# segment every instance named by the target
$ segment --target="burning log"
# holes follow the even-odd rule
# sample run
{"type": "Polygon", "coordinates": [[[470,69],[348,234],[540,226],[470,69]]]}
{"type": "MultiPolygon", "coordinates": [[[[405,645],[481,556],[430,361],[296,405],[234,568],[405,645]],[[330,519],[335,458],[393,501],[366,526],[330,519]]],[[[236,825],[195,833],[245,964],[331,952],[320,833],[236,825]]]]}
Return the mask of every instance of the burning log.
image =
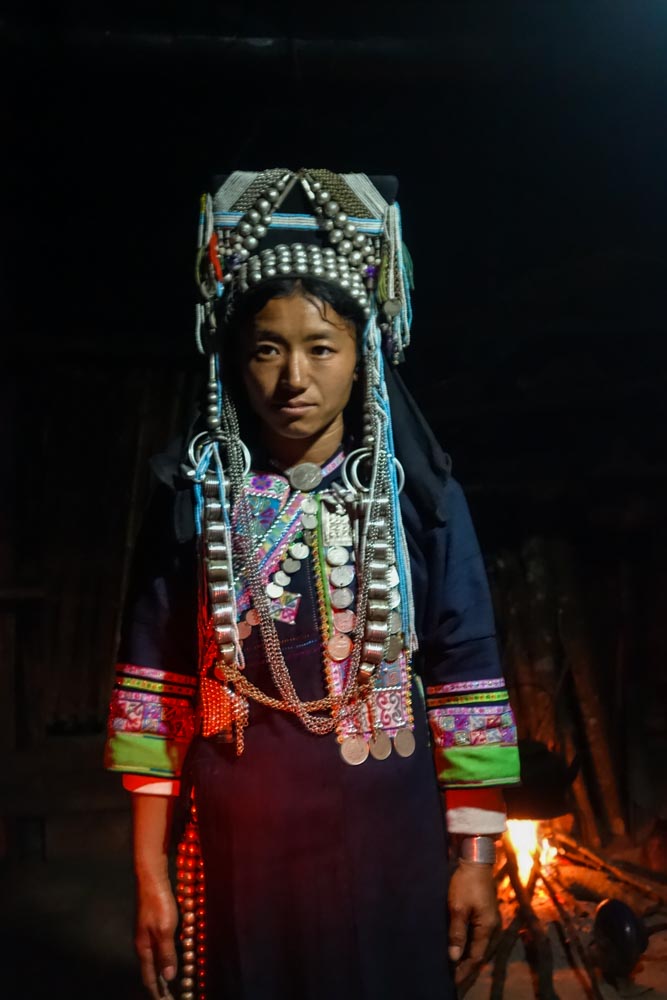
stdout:
{"type": "Polygon", "coordinates": [[[553,984],[553,962],[550,944],[532,907],[531,902],[520,879],[517,858],[509,836],[505,834],[503,839],[509,878],[516,897],[520,915],[528,931],[534,951],[536,979],[535,988],[537,997],[541,1000],[558,1000],[553,984]]]}
{"type": "MultiPolygon", "coordinates": [[[[490,1000],[502,1000],[503,996],[509,958],[519,936],[523,923],[523,916],[518,906],[515,916],[503,933],[498,942],[492,977],[490,1000]]],[[[530,901],[533,895],[539,872],[539,865],[536,861],[525,889],[526,898],[530,901]]],[[[503,867],[507,870],[507,862],[503,867]]]]}
{"type": "MultiPolygon", "coordinates": [[[[656,900],[662,905],[667,905],[667,892],[661,891],[655,886],[645,881],[640,879],[607,861],[594,852],[580,845],[573,839],[563,834],[555,834],[554,838],[559,844],[569,848],[599,870],[605,871],[615,879],[656,900]]],[[[612,893],[615,898],[622,898],[612,893]]]]}
{"type": "MultiPolygon", "coordinates": [[[[540,878],[548,893],[561,921],[566,933],[566,942],[571,941],[588,978],[590,987],[590,995],[596,1000],[605,1000],[599,988],[595,971],[589,960],[588,955],[574,923],[563,906],[552,884],[543,871],[541,871],[540,878]]],[[[570,952],[569,956],[574,968],[574,966],[570,952]]]]}

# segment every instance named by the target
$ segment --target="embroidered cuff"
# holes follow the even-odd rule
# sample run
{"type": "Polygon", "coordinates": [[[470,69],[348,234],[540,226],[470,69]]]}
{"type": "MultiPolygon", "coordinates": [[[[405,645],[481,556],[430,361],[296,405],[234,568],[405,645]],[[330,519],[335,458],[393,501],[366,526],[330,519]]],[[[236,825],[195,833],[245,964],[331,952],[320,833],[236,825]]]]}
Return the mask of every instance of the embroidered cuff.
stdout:
{"type": "Polygon", "coordinates": [[[436,769],[439,782],[445,786],[459,788],[516,784],[520,780],[516,728],[503,677],[433,686],[427,688],[427,709],[433,741],[436,769]]]}
{"type": "Polygon", "coordinates": [[[194,732],[194,701],[197,681],[195,677],[131,664],[118,664],[116,684],[111,701],[105,750],[105,766],[109,769],[171,778],[180,774],[182,763],[194,732]]]}

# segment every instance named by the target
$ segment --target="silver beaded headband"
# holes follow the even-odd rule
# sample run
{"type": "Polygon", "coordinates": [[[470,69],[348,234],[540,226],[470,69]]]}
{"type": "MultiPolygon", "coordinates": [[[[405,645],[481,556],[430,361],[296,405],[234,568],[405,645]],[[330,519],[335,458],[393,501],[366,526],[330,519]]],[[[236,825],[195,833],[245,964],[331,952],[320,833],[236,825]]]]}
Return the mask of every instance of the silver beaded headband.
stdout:
{"type": "Polygon", "coordinates": [[[409,255],[402,242],[400,211],[397,203],[389,204],[365,174],[335,174],[325,169],[303,169],[296,172],[279,168],[256,173],[234,172],[213,195],[202,196],[196,274],[202,298],[197,310],[197,343],[202,354],[212,349],[203,343],[203,338],[216,332],[215,300],[225,297],[225,316],[230,314],[236,298],[266,280],[281,277],[310,276],[331,282],[346,291],[359,305],[369,319],[374,314],[382,331],[385,354],[395,363],[401,360],[410,338],[412,270],[409,255]],[[301,185],[310,212],[292,213],[279,211],[297,185],[301,185]],[[304,233],[303,242],[281,242],[280,236],[304,233]]]}

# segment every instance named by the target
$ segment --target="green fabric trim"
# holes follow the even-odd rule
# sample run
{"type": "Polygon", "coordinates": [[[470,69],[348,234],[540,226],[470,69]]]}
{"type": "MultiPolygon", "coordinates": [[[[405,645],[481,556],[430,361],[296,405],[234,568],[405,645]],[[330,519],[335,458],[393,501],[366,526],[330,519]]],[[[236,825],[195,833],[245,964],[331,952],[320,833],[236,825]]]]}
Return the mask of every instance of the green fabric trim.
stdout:
{"type": "Polygon", "coordinates": [[[447,748],[435,747],[434,751],[438,781],[448,787],[478,787],[500,785],[520,784],[520,769],[518,749],[514,746],[483,745],[447,748]]]}
{"type": "Polygon", "coordinates": [[[168,740],[161,736],[143,733],[134,733],[114,732],[108,739],[105,747],[104,766],[109,770],[172,778],[180,775],[183,762],[189,746],[189,741],[180,741],[168,740]]]}

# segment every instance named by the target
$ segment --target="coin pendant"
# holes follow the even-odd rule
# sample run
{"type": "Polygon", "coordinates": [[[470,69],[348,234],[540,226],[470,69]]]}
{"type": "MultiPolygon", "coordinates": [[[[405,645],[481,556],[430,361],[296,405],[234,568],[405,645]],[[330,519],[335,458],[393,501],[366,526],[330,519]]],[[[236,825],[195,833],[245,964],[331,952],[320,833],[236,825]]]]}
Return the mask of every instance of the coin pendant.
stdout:
{"type": "Polygon", "coordinates": [[[385,731],[379,730],[376,735],[376,739],[371,739],[369,746],[370,753],[373,758],[377,760],[384,760],[390,756],[392,747],[391,740],[385,731]]]}
{"type": "Polygon", "coordinates": [[[414,736],[411,729],[403,728],[398,730],[393,740],[396,753],[400,756],[406,758],[410,756],[414,753],[416,744],[414,736]]]}
{"type": "Polygon", "coordinates": [[[252,627],[249,622],[246,620],[238,623],[238,635],[241,640],[245,640],[250,635],[252,631],[252,627]]]}
{"type": "Polygon", "coordinates": [[[296,559],[290,558],[286,558],[282,564],[282,568],[285,573],[292,575],[296,573],[301,567],[301,561],[296,559]]]}
{"type": "Polygon", "coordinates": [[[346,549],[340,546],[332,546],[328,549],[326,558],[328,563],[333,566],[340,566],[348,563],[349,555],[346,549]]]}
{"type": "Polygon", "coordinates": [[[402,642],[399,636],[395,635],[390,638],[387,644],[385,656],[385,661],[388,663],[392,663],[397,660],[402,649],[402,642]]]}
{"type": "Polygon", "coordinates": [[[322,470],[318,464],[307,462],[295,466],[286,473],[288,479],[292,488],[302,492],[309,492],[315,489],[322,481],[322,470]]]}
{"type": "Polygon", "coordinates": [[[283,570],[278,570],[274,575],[273,582],[277,584],[282,587],[288,586],[291,581],[290,576],[283,570]]]}
{"type": "Polygon", "coordinates": [[[390,609],[396,609],[400,604],[401,599],[400,597],[400,593],[398,589],[394,589],[389,592],[388,599],[388,604],[390,609]]]}
{"type": "Polygon", "coordinates": [[[340,752],[343,759],[347,764],[356,765],[363,763],[367,759],[369,752],[368,744],[362,735],[352,735],[345,738],[340,747],[340,752]]]}
{"type": "Polygon", "coordinates": [[[303,514],[301,517],[301,523],[305,529],[312,530],[317,527],[317,518],[315,514],[303,514]]]}
{"type": "Polygon", "coordinates": [[[327,649],[330,656],[334,661],[340,662],[348,657],[352,649],[352,641],[348,635],[341,633],[334,633],[329,640],[327,644],[327,649]]]}
{"type": "Polygon", "coordinates": [[[318,507],[317,500],[312,496],[306,496],[303,501],[301,505],[301,509],[303,513],[308,514],[316,514],[318,507]]]}
{"type": "Polygon", "coordinates": [[[352,591],[348,588],[340,588],[335,590],[334,590],[331,596],[331,605],[338,610],[348,608],[353,603],[354,595],[352,591]]]}
{"type": "Polygon", "coordinates": [[[330,577],[331,583],[336,587],[348,587],[354,579],[355,575],[354,567],[351,564],[347,563],[343,565],[336,566],[331,570],[330,577]]]}
{"type": "Polygon", "coordinates": [[[289,547],[289,552],[292,557],[297,560],[303,560],[307,558],[309,554],[309,547],[302,542],[296,542],[289,547]]]}
{"type": "Polygon", "coordinates": [[[334,626],[338,632],[348,633],[354,630],[356,623],[356,617],[353,611],[349,609],[345,610],[334,611],[334,626]]]}
{"type": "Polygon", "coordinates": [[[401,632],[402,628],[402,618],[400,612],[392,610],[388,618],[389,631],[391,635],[401,632]]]}
{"type": "Polygon", "coordinates": [[[248,623],[252,626],[257,626],[260,622],[260,617],[258,611],[253,608],[246,613],[245,618],[248,623]]]}
{"type": "Polygon", "coordinates": [[[276,599],[283,595],[284,588],[276,583],[270,582],[266,587],[266,594],[272,599],[276,599]]]}

